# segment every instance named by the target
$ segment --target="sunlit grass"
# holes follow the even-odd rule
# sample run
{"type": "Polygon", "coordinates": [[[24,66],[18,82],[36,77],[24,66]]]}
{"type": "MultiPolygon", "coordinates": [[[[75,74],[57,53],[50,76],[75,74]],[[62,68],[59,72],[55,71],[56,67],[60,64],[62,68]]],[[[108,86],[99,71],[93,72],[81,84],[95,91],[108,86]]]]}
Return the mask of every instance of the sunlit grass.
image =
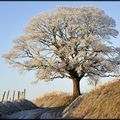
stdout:
{"type": "Polygon", "coordinates": [[[37,106],[46,107],[58,107],[67,105],[72,101],[72,97],[70,93],[55,92],[50,92],[52,93],[47,93],[44,95],[35,99],[34,101],[33,99],[33,103],[37,105],[37,106]]]}
{"type": "Polygon", "coordinates": [[[79,105],[72,111],[71,116],[73,116],[79,118],[86,118],[95,119],[99,119],[112,118],[110,119],[116,118],[120,118],[120,80],[117,80],[117,81],[110,83],[108,83],[95,90],[92,90],[92,91],[88,93],[83,96],[83,99],[79,105]]]}
{"type": "Polygon", "coordinates": [[[48,93],[40,97],[37,98],[32,102],[38,106],[43,107],[53,107],[68,106],[64,109],[68,110],[66,114],[63,110],[63,115],[66,119],[66,117],[73,118],[81,118],[98,119],[111,119],[120,118],[120,80],[115,80],[114,82],[110,82],[105,84],[105,85],[100,86],[97,88],[90,91],[90,92],[83,95],[75,101],[72,100],[72,96],[70,93],[66,93],[56,92],[48,93]]]}

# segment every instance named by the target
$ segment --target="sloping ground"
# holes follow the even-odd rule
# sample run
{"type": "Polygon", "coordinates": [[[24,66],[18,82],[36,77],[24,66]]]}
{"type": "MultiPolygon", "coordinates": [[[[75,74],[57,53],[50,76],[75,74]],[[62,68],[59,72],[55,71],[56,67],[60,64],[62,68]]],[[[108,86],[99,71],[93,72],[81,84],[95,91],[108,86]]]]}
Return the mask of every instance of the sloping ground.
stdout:
{"type": "Polygon", "coordinates": [[[65,106],[71,103],[72,101],[72,96],[70,94],[61,92],[51,92],[53,93],[48,93],[43,96],[40,97],[34,100],[33,101],[34,104],[40,107],[56,107],[65,106]]]}
{"type": "Polygon", "coordinates": [[[0,117],[7,115],[12,114],[19,111],[28,110],[39,108],[31,102],[25,99],[23,100],[11,102],[8,102],[0,103],[0,117]]]}
{"type": "MultiPolygon", "coordinates": [[[[64,104],[64,106],[60,107],[57,106],[61,104],[54,104],[58,107],[53,107],[53,105],[55,101],[59,102],[62,100],[60,99],[58,94],[56,99],[52,99],[52,101],[48,104],[47,102],[47,105],[45,101],[49,99],[50,95],[46,100],[44,97],[42,105],[47,107],[41,107],[34,109],[29,110],[25,110],[14,113],[10,115],[6,115],[5,118],[8,119],[59,119],[63,118],[70,119],[74,118],[91,119],[120,119],[120,80],[114,82],[113,83],[107,84],[97,89],[76,98],[71,104],[67,105],[67,103],[64,104]],[[51,106],[50,104],[51,102],[52,104],[51,106]],[[50,106],[47,106],[48,105],[50,106]]],[[[42,99],[40,99],[41,101],[42,103],[42,99]]],[[[41,105],[41,103],[38,104],[41,105]]],[[[24,104],[25,106],[27,105],[25,104],[24,104]]],[[[63,103],[63,98],[62,101],[63,103]]]]}
{"type": "Polygon", "coordinates": [[[63,118],[77,118],[94,119],[120,119],[120,80],[117,80],[117,81],[107,84],[106,84],[95,90],[93,90],[90,92],[84,95],[79,97],[68,106],[63,112],[63,118]]]}

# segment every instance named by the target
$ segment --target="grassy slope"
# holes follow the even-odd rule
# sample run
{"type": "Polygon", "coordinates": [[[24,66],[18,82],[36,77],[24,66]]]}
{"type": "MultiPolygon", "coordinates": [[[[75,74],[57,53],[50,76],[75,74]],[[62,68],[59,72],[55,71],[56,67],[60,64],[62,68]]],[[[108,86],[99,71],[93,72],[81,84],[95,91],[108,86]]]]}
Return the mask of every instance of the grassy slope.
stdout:
{"type": "MultiPolygon", "coordinates": [[[[110,83],[106,84],[95,90],[93,90],[90,92],[84,95],[83,96],[81,100],[81,98],[77,100],[78,104],[77,103],[76,107],[69,108],[69,106],[68,105],[67,111],[68,111],[66,115],[64,115],[64,117],[77,118],[82,118],[99,119],[111,118],[109,119],[119,118],[120,120],[120,80],[117,80],[117,81],[110,83]],[[79,101],[81,102],[78,102],[79,101]]],[[[71,106],[74,106],[75,102],[71,103],[74,104],[71,106]]]]}
{"type": "Polygon", "coordinates": [[[32,102],[38,106],[47,107],[58,107],[68,105],[63,112],[63,118],[81,118],[98,119],[103,119],[108,118],[106,119],[112,118],[110,119],[119,118],[120,120],[120,80],[118,80],[111,83],[106,84],[94,90],[79,97],[75,100],[72,103],[72,98],[70,94],[66,94],[55,92],[49,94],[43,95],[45,96],[40,97],[32,102]]]}

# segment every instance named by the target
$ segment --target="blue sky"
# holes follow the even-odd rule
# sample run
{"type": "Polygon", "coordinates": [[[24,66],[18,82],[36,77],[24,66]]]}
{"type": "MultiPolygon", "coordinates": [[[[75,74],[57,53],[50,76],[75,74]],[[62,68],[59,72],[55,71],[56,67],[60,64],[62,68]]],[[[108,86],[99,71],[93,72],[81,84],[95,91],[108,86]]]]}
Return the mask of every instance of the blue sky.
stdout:
{"type": "MultiPolygon", "coordinates": [[[[3,53],[8,52],[12,47],[13,40],[18,36],[22,35],[23,33],[24,28],[31,19],[33,17],[39,13],[44,11],[48,11],[54,8],[54,7],[63,5],[66,6],[84,6],[92,5],[104,10],[108,15],[115,19],[117,25],[116,27],[119,32],[120,30],[120,17],[119,13],[120,9],[120,2],[97,2],[91,2],[85,2],[79,1],[73,2],[75,1],[64,2],[60,1],[42,2],[32,2],[28,1],[30,2],[0,2],[0,52],[0,99],[4,90],[12,90],[10,91],[17,90],[23,90],[25,87],[27,90],[27,98],[31,100],[45,93],[53,91],[59,91],[72,92],[72,81],[70,80],[65,80],[61,79],[49,82],[40,81],[38,84],[34,85],[31,84],[32,81],[35,80],[35,76],[32,72],[21,75],[19,73],[16,69],[11,68],[5,61],[2,57],[1,57],[3,53]]],[[[92,87],[87,85],[87,82],[84,78],[81,82],[81,91],[83,92],[87,92],[92,87]]],[[[115,46],[120,46],[120,35],[115,39],[111,39],[115,46]]],[[[105,80],[104,80],[100,82],[105,82],[105,80]]]]}

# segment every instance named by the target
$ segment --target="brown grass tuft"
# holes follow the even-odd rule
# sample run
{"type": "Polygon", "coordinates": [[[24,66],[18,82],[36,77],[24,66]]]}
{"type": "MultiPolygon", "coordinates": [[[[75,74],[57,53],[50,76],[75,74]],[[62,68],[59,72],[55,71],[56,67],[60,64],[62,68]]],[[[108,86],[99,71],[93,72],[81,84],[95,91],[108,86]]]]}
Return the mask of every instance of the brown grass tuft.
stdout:
{"type": "Polygon", "coordinates": [[[37,98],[34,100],[33,101],[34,104],[40,107],[56,107],[65,106],[69,104],[71,101],[72,103],[72,97],[69,93],[55,92],[51,92],[53,93],[48,93],[38,98],[37,98]]]}

